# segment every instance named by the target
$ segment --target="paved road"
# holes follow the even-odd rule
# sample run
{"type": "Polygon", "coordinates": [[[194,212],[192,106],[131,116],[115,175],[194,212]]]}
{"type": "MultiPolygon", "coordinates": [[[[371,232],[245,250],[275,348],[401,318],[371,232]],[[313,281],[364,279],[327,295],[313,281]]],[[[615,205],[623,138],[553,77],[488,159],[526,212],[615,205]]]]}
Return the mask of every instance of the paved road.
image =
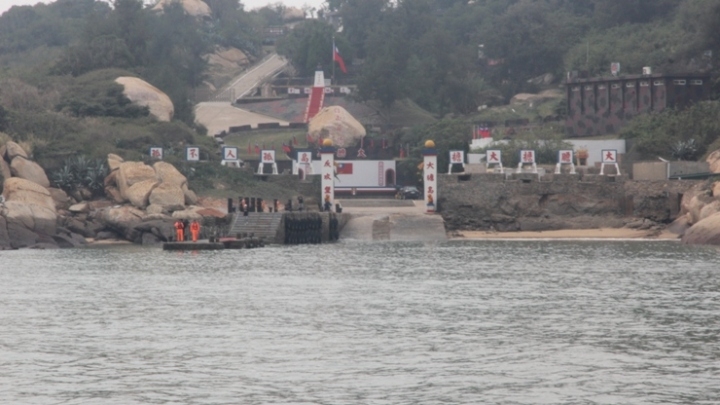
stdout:
{"type": "Polygon", "coordinates": [[[286,126],[289,122],[234,107],[230,101],[230,94],[234,95],[235,99],[244,97],[264,81],[281,71],[288,64],[285,59],[276,54],[272,54],[260,63],[233,80],[226,88],[223,94],[228,95],[226,101],[217,101],[203,102],[196,105],[195,110],[196,121],[207,128],[209,137],[224,131],[228,131],[229,127],[234,126],[250,125],[255,129],[258,123],[267,123],[276,122],[286,126]]]}

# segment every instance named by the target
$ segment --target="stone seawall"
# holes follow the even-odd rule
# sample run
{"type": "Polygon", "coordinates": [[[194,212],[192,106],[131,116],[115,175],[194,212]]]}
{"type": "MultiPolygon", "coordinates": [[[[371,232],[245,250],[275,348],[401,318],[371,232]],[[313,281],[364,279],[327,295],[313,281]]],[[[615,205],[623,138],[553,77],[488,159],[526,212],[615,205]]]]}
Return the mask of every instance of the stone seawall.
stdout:
{"type": "Polygon", "coordinates": [[[547,230],[610,227],[621,227],[631,221],[646,218],[657,223],[671,223],[679,214],[682,195],[701,181],[630,181],[621,177],[586,175],[545,175],[541,177],[531,173],[515,174],[508,178],[501,174],[487,173],[486,174],[438,175],[439,209],[448,230],[538,231],[547,230]]]}

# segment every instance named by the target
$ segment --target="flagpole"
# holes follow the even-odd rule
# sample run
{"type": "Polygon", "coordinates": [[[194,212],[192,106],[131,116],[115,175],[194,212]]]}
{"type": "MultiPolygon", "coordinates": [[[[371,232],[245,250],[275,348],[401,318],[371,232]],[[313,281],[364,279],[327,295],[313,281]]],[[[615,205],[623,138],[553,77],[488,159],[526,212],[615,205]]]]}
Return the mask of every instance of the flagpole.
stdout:
{"type": "Polygon", "coordinates": [[[334,58],[335,54],[335,43],[334,34],[332,37],[332,51],[331,53],[332,57],[331,62],[332,66],[331,81],[332,81],[331,85],[335,85],[335,62],[334,58]]]}

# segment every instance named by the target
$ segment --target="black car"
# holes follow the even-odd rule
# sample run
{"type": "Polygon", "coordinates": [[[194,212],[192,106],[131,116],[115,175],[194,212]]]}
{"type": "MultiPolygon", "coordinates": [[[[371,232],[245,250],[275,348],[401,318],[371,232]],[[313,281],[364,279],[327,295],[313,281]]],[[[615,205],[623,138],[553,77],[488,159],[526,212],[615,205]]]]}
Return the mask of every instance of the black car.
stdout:
{"type": "Polygon", "coordinates": [[[400,189],[400,196],[404,199],[417,199],[421,198],[421,193],[416,186],[405,186],[400,189]]]}

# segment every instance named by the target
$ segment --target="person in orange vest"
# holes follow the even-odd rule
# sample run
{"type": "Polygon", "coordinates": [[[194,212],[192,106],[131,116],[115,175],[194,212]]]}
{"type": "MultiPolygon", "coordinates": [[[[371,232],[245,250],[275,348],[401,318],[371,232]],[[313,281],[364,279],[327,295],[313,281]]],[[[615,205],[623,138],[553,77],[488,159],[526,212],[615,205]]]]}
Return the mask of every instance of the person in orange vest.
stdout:
{"type": "Polygon", "coordinates": [[[184,241],[184,225],[182,221],[183,220],[178,219],[174,224],[174,226],[176,230],[176,240],[179,241],[184,241]]]}
{"type": "Polygon", "coordinates": [[[193,242],[197,242],[200,230],[200,225],[198,221],[194,219],[190,226],[190,230],[192,235],[192,240],[193,242]]]}

